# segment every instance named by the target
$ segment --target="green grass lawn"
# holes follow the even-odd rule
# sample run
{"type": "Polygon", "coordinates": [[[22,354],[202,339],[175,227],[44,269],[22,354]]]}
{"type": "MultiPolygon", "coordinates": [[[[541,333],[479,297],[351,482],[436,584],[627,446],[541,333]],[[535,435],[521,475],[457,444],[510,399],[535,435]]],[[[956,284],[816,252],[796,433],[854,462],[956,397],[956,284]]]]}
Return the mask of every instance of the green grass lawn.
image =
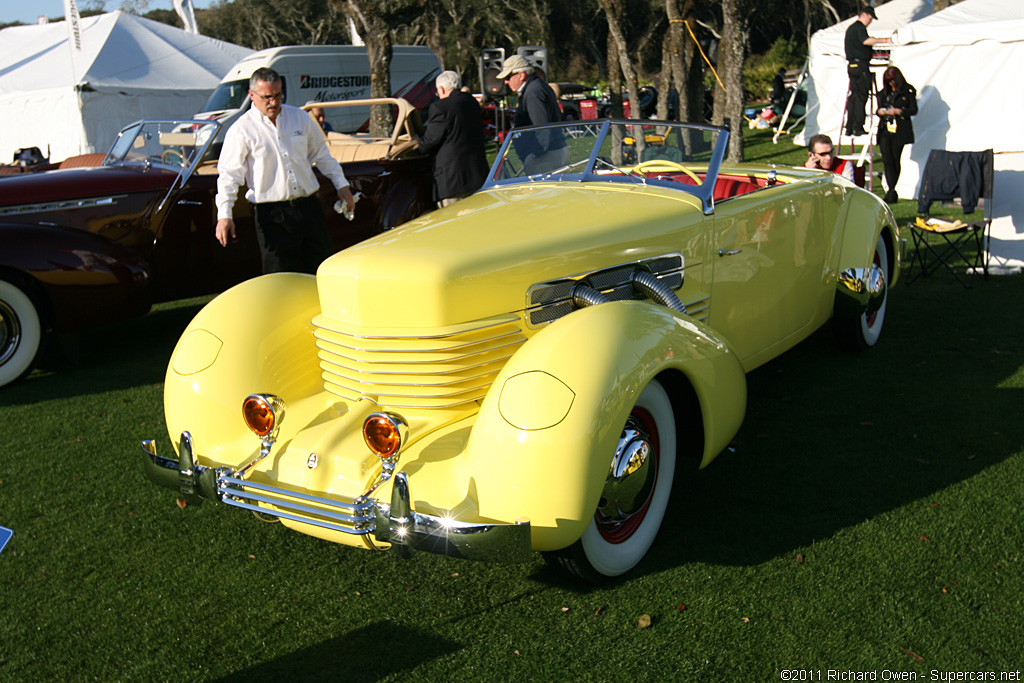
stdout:
{"type": "MultiPolygon", "coordinates": [[[[820,681],[830,672],[909,672],[931,681],[933,671],[1011,672],[1024,669],[1024,574],[1021,500],[1024,489],[1024,347],[1019,320],[1024,283],[1021,277],[989,278],[966,290],[945,273],[892,290],[882,342],[868,353],[838,352],[827,329],[749,375],[748,417],[734,442],[708,469],[679,476],[664,527],[653,550],[628,579],[600,589],[572,585],[537,558],[525,565],[487,565],[418,554],[410,560],[343,547],[301,535],[224,505],[179,508],[173,493],[147,483],[141,470],[138,442],[150,436],[171,447],[161,418],[164,367],[178,336],[203,299],[161,305],[145,317],[83,334],[77,362],[52,352],[28,380],[0,392],[0,523],[15,532],[0,560],[0,681],[52,681],[779,681],[782,669],[813,670],[820,681]]],[[[769,155],[770,132],[748,146],[749,156],[769,155]]],[[[778,146],[778,161],[802,159],[802,152],[785,141],[778,146]]],[[[896,211],[912,216],[911,202],[901,202],[896,211]]]]}

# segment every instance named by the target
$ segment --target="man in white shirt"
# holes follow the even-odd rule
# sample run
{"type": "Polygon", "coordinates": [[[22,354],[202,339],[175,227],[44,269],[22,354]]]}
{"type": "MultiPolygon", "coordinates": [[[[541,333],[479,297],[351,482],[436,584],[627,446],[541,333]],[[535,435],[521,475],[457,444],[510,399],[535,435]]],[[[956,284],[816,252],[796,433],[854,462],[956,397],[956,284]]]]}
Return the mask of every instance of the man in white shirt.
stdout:
{"type": "Polygon", "coordinates": [[[304,110],[283,103],[282,79],[273,69],[256,69],[251,78],[249,94],[253,105],[227,131],[219,160],[216,237],[223,247],[236,235],[232,212],[240,186],[247,185],[246,199],[252,204],[264,273],[290,271],[314,274],[320,262],[334,252],[320,201],[317,196],[320,186],[311,166],[315,163],[319,171],[331,180],[342,202],[354,210],[355,201],[340,165],[329,154],[322,131],[304,110]]]}

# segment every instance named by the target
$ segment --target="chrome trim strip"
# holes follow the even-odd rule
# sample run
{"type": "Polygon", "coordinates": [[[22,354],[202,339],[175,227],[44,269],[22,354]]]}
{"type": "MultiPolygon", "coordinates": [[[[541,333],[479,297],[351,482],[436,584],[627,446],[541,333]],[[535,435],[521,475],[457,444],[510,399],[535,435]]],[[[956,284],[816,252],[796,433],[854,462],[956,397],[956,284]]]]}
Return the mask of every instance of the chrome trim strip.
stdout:
{"type": "Polygon", "coordinates": [[[46,212],[60,211],[80,209],[113,206],[117,204],[117,200],[127,198],[127,194],[102,197],[59,201],[0,208],[0,217],[46,212]]]}

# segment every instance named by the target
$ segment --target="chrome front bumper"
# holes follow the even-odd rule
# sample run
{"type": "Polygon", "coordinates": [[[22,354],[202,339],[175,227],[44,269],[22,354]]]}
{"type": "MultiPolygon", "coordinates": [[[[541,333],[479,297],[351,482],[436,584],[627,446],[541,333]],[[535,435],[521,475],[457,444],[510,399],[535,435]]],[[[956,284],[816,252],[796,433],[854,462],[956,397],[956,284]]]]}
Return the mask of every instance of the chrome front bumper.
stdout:
{"type": "Polygon", "coordinates": [[[389,544],[406,557],[415,550],[468,559],[495,562],[525,562],[531,558],[530,521],[522,518],[513,524],[463,522],[415,512],[412,508],[408,479],[404,471],[395,474],[390,506],[369,496],[349,501],[312,495],[240,479],[231,468],[202,467],[194,462],[191,434],[183,431],[179,444],[179,459],[158,456],[155,442],[149,439],[142,442],[143,457],[146,475],[152,482],[177,491],[193,505],[206,499],[346,534],[365,536],[389,544]]]}

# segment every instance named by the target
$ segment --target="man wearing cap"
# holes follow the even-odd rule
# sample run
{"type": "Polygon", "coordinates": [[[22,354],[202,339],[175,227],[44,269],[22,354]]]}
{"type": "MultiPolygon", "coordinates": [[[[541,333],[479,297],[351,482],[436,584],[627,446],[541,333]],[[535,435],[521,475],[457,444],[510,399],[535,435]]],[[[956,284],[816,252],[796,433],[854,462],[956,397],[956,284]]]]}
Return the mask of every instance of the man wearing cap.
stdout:
{"type": "MultiPolygon", "coordinates": [[[[535,74],[535,70],[525,58],[514,54],[505,60],[497,78],[505,81],[509,88],[519,94],[519,101],[513,120],[513,128],[558,122],[562,120],[555,93],[545,81],[535,74]]],[[[514,142],[516,151],[523,160],[525,174],[532,175],[553,171],[569,164],[569,152],[561,129],[547,129],[532,135],[518,137],[514,142]]]]}
{"type": "Polygon", "coordinates": [[[877,16],[873,7],[863,6],[856,20],[850,26],[845,35],[845,50],[848,63],[848,72],[850,80],[847,111],[846,135],[851,136],[864,135],[865,109],[873,82],[873,76],[870,71],[870,62],[873,51],[870,47],[883,40],[868,36],[867,27],[877,16]]]}

